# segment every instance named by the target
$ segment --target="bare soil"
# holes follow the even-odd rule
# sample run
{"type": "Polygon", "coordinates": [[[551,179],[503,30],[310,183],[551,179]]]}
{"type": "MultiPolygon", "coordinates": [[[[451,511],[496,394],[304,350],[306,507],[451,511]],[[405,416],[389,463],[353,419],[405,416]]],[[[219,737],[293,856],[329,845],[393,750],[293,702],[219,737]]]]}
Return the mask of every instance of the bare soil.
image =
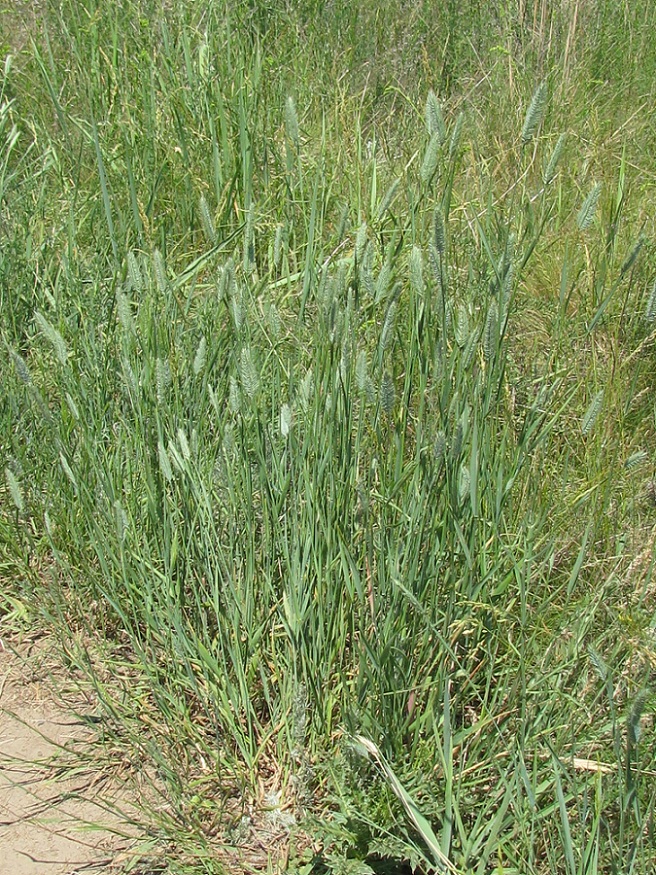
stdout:
{"type": "Polygon", "coordinates": [[[83,872],[115,873],[129,841],[130,830],[113,807],[125,794],[118,776],[108,776],[107,770],[95,765],[92,754],[94,735],[93,722],[79,716],[92,709],[83,701],[77,715],[56,697],[48,663],[47,644],[37,641],[12,645],[0,641],[0,870],[15,875],[76,875],[83,872]]]}

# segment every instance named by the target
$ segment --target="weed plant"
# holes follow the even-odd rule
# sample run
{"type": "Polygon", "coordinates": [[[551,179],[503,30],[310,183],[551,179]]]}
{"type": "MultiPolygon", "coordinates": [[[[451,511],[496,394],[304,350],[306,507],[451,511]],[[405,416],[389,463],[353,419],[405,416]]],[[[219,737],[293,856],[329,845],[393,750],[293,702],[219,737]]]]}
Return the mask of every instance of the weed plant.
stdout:
{"type": "Polygon", "coordinates": [[[0,437],[5,484],[0,500],[4,621],[58,629],[67,658],[85,670],[98,695],[104,723],[169,803],[150,819],[172,872],[213,872],[282,866],[299,871],[371,872],[394,860],[430,872],[650,872],[655,863],[653,730],[654,360],[653,172],[644,167],[654,138],[644,107],[654,95],[651,4],[504,3],[496,14],[477,3],[414,6],[407,21],[394,4],[163,4],[64,0],[7,46],[0,92],[0,295],[2,310],[0,437]]]}

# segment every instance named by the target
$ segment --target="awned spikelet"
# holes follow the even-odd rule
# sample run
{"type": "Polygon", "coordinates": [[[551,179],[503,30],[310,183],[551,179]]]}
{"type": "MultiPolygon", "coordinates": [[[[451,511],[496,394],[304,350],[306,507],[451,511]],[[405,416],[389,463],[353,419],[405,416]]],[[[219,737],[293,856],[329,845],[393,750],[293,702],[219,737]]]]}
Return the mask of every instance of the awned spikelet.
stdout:
{"type": "Polygon", "coordinates": [[[5,476],[8,488],[13,502],[19,514],[24,513],[24,502],[22,490],[19,481],[8,466],[5,470],[5,476]]]}
{"type": "Polygon", "coordinates": [[[446,139],[446,128],[440,103],[434,91],[431,88],[427,97],[425,114],[427,131],[431,137],[438,136],[440,146],[446,139]]]}
{"type": "Polygon", "coordinates": [[[441,143],[439,134],[434,134],[431,138],[425,152],[424,158],[420,172],[421,181],[426,184],[431,180],[434,175],[437,168],[440,147],[441,143]]]}
{"type": "Polygon", "coordinates": [[[395,392],[394,379],[390,372],[386,370],[383,375],[380,387],[380,403],[387,416],[391,416],[394,410],[395,402],[395,392]]]}
{"type": "Polygon", "coordinates": [[[414,245],[409,256],[409,272],[411,285],[414,291],[418,296],[422,297],[424,293],[423,264],[423,259],[421,251],[418,246],[414,245]]]}
{"type": "Polygon", "coordinates": [[[656,322],[656,280],[654,280],[650,295],[649,295],[645,309],[645,319],[650,323],[656,322]]]}
{"type": "Polygon", "coordinates": [[[285,403],[281,406],[279,422],[281,435],[285,438],[289,437],[293,424],[293,416],[291,408],[289,404],[285,403]]]}
{"type": "Polygon", "coordinates": [[[207,358],[207,344],[205,336],[203,336],[200,341],[194,358],[193,367],[194,375],[197,376],[204,370],[207,358]]]}
{"type": "Polygon", "coordinates": [[[597,183],[592,189],[584,201],[577,215],[577,226],[580,231],[585,231],[590,227],[595,217],[602,188],[601,183],[597,183]]]}
{"type": "Polygon", "coordinates": [[[153,265],[158,291],[162,293],[166,292],[168,285],[166,266],[163,255],[159,249],[155,249],[153,253],[153,265]]]}
{"type": "Polygon", "coordinates": [[[164,405],[166,398],[168,389],[172,381],[170,365],[168,359],[158,357],[156,361],[155,371],[156,381],[156,391],[157,401],[159,405],[164,405]]]}
{"type": "Polygon", "coordinates": [[[452,132],[449,145],[449,158],[452,162],[457,155],[460,145],[464,123],[464,113],[460,112],[457,118],[454,126],[452,132]]]}
{"type": "Polygon", "coordinates": [[[590,434],[601,411],[603,402],[604,391],[600,390],[594,397],[587,409],[581,421],[581,431],[584,436],[586,436],[590,434]]]}
{"type": "Polygon", "coordinates": [[[127,255],[128,279],[131,290],[142,293],[144,288],[143,278],[141,272],[137,258],[133,251],[129,251],[127,255]]]}
{"type": "Polygon", "coordinates": [[[390,186],[383,197],[378,207],[376,221],[380,222],[392,205],[397,196],[401,180],[398,176],[390,186]]]}
{"type": "Polygon", "coordinates": [[[368,373],[368,364],[366,351],[363,349],[359,351],[356,361],[356,382],[358,389],[362,392],[364,391],[367,383],[368,373]]]}
{"type": "Polygon", "coordinates": [[[543,181],[546,186],[552,182],[556,174],[557,167],[563,152],[566,139],[566,134],[561,134],[552,152],[543,174],[543,181]]]}
{"type": "Polygon", "coordinates": [[[380,346],[382,351],[386,350],[392,339],[394,331],[395,321],[397,306],[397,301],[393,299],[389,304],[383,325],[380,341],[380,346]]]}
{"type": "Polygon", "coordinates": [[[66,365],[68,360],[68,348],[62,336],[59,332],[45,317],[42,313],[36,312],[34,318],[41,331],[53,348],[57,358],[62,365],[66,365]]]}
{"type": "Polygon", "coordinates": [[[10,353],[14,368],[18,377],[24,384],[29,385],[32,381],[30,372],[25,361],[18,353],[10,349],[10,353]]]}
{"type": "Polygon", "coordinates": [[[290,95],[285,102],[285,111],[284,115],[285,123],[285,131],[289,142],[298,150],[299,140],[299,124],[295,104],[293,99],[290,95]]]}
{"type": "Polygon", "coordinates": [[[441,210],[437,207],[433,214],[433,241],[436,251],[439,253],[440,257],[443,256],[446,248],[446,235],[444,221],[441,210]]]}
{"type": "Polygon", "coordinates": [[[199,202],[199,209],[203,231],[208,243],[214,246],[217,240],[215,227],[208,203],[204,195],[201,195],[199,202]]]}
{"type": "Polygon", "coordinates": [[[533,95],[526,114],[521,136],[522,145],[528,144],[534,137],[543,119],[547,101],[547,83],[543,80],[537,88],[533,95]]]}
{"type": "Polygon", "coordinates": [[[239,365],[239,371],[240,379],[243,391],[249,398],[253,398],[257,392],[259,385],[259,381],[250,349],[245,346],[241,351],[239,365]]]}
{"type": "Polygon", "coordinates": [[[483,348],[485,360],[488,361],[492,360],[497,350],[499,329],[498,324],[498,308],[496,302],[492,301],[489,307],[486,319],[483,338],[483,348]]]}

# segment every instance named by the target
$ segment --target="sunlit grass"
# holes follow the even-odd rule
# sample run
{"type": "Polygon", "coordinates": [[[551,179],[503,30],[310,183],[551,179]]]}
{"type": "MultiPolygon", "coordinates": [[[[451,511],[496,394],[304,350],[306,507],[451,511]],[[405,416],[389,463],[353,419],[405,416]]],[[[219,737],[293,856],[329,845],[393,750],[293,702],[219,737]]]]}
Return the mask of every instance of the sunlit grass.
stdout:
{"type": "Polygon", "coordinates": [[[653,495],[653,178],[644,169],[654,138],[646,117],[654,48],[641,35],[654,13],[549,12],[547,4],[534,3],[520,33],[473,5],[494,38],[466,39],[466,11],[439,12],[452,38],[445,47],[423,18],[400,19],[396,8],[320,10],[212,5],[178,11],[125,2],[108,9],[92,4],[46,4],[44,21],[6,63],[0,101],[2,371],[2,566],[6,621],[42,623],[59,631],[67,659],[85,671],[99,698],[109,739],[142,768],[167,807],[149,806],[148,820],[171,873],[270,866],[363,873],[389,859],[455,872],[646,872],[653,863],[653,495]],[[611,43],[603,82],[592,34],[605,39],[610,27],[632,36],[622,85],[611,43]],[[411,37],[436,51],[435,70],[411,50],[411,37]],[[386,46],[389,26],[399,32],[399,52],[366,46],[386,46]]]}

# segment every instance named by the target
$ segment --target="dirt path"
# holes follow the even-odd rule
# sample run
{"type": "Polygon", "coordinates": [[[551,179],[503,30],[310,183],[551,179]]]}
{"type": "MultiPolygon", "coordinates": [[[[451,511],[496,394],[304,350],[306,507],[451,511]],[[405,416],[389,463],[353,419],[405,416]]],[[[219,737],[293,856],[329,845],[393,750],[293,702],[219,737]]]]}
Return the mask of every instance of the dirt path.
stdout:
{"type": "Polygon", "coordinates": [[[84,757],[84,747],[92,738],[92,727],[79,720],[55,700],[51,686],[43,675],[43,646],[37,642],[31,646],[22,646],[15,651],[0,642],[0,870],[15,875],[76,875],[83,872],[109,873],[117,871],[113,865],[126,845],[126,839],[116,833],[124,831],[119,818],[101,807],[101,799],[120,791],[119,786],[108,788],[107,776],[94,770],[93,761],[84,757]]]}

